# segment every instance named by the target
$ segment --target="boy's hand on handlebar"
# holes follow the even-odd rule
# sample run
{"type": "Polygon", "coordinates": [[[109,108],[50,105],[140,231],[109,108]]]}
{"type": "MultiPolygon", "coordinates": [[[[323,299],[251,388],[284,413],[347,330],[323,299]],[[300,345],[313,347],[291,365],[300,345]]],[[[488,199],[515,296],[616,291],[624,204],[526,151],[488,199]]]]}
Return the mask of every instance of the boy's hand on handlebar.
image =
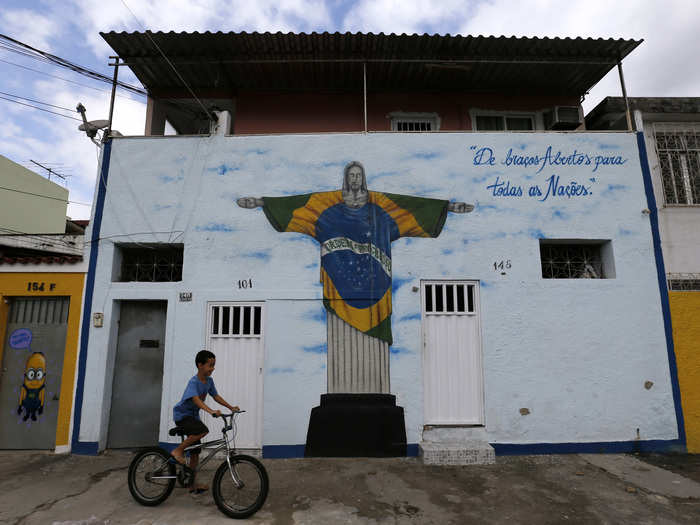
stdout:
{"type": "Polygon", "coordinates": [[[239,412],[242,410],[238,407],[240,406],[235,405],[237,406],[233,406],[231,409],[232,412],[239,412]]]}
{"type": "Polygon", "coordinates": [[[221,411],[219,410],[215,410],[211,412],[211,415],[215,418],[221,416],[221,411]]]}

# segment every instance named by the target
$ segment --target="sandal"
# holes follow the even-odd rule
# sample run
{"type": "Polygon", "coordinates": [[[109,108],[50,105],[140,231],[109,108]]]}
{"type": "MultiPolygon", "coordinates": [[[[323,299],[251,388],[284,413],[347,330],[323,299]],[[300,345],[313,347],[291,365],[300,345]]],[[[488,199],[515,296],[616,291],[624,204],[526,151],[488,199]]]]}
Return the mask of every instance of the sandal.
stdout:
{"type": "Polygon", "coordinates": [[[198,495],[208,491],[209,487],[205,485],[201,485],[190,489],[189,492],[192,494],[198,495]]]}

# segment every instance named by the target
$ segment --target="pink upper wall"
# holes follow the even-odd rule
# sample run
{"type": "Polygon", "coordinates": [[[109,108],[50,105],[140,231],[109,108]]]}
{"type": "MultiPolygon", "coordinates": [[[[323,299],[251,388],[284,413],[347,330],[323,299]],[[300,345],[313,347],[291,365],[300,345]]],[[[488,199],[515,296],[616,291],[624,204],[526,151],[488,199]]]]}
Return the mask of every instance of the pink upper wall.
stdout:
{"type": "MultiPolygon", "coordinates": [[[[345,132],[364,130],[362,94],[334,93],[281,93],[239,92],[236,98],[236,112],[234,118],[234,134],[298,133],[345,132]]],[[[526,96],[514,96],[491,94],[459,93],[381,93],[368,95],[367,105],[368,117],[368,131],[391,131],[389,113],[404,112],[437,113],[441,120],[440,131],[472,130],[469,109],[512,111],[535,111],[558,105],[579,105],[578,97],[526,96]]]]}

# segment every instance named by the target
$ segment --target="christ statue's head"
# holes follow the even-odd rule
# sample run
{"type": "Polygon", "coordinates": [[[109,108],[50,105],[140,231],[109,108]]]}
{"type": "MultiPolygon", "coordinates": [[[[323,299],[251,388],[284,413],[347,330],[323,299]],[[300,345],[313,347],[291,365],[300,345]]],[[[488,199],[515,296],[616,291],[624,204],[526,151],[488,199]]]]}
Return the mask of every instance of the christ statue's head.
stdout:
{"type": "Polygon", "coordinates": [[[343,199],[346,205],[352,208],[358,208],[364,206],[368,199],[368,193],[365,172],[363,165],[357,161],[352,161],[345,166],[344,173],[344,177],[342,191],[343,199]]]}

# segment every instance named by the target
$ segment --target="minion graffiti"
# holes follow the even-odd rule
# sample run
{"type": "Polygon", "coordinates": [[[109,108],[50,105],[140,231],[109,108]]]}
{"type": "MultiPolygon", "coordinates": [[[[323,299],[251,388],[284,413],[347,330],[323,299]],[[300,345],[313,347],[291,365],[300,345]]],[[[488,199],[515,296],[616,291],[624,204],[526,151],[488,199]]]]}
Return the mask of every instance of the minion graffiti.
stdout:
{"type": "Polygon", "coordinates": [[[20,388],[20,394],[19,403],[17,409],[17,414],[20,414],[24,408],[23,422],[31,417],[32,421],[37,421],[37,412],[40,416],[43,412],[45,396],[46,376],[46,360],[44,354],[40,352],[34,352],[28,357],[25,367],[23,383],[20,388]]]}

